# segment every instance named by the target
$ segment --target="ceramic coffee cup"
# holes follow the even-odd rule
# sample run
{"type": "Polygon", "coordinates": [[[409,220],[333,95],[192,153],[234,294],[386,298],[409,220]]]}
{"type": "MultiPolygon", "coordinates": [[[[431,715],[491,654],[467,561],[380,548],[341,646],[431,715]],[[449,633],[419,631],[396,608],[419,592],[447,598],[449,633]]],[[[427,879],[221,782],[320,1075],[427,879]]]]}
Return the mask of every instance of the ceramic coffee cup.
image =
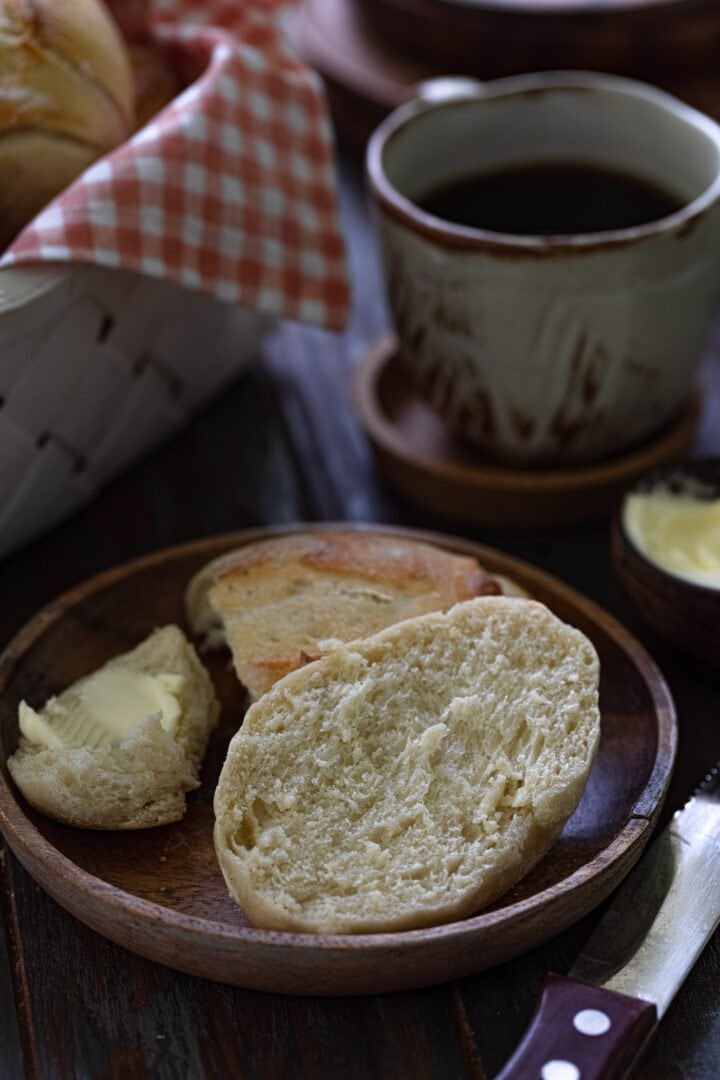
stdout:
{"type": "Polygon", "coordinates": [[[720,292],[720,126],[661,90],[633,80],[587,72],[543,72],[486,83],[450,78],[423,85],[417,97],[396,109],[373,133],[367,149],[367,179],[377,209],[390,302],[400,342],[400,360],[450,428],[507,464],[570,464],[605,459],[651,437],[678,414],[690,395],[720,292]],[[479,183],[463,202],[454,186],[471,178],[479,183]],[[551,218],[528,222],[549,196],[551,218]],[[598,194],[590,189],[599,176],[600,205],[589,211],[598,194]],[[463,211],[462,223],[438,214],[442,214],[463,211]],[[626,207],[629,190],[641,201],[626,207]]]}

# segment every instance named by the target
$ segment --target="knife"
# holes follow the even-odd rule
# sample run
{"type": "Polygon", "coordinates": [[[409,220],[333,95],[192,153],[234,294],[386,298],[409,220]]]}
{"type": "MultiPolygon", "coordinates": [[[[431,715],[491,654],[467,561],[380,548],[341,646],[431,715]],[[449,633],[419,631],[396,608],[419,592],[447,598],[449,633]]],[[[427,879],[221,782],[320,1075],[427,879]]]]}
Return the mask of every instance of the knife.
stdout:
{"type": "Polygon", "coordinates": [[[629,1075],[658,1023],[720,921],[720,762],[649,848],[621,886],[567,977],[549,974],[524,1039],[495,1080],[618,1080],[629,1075]]]}

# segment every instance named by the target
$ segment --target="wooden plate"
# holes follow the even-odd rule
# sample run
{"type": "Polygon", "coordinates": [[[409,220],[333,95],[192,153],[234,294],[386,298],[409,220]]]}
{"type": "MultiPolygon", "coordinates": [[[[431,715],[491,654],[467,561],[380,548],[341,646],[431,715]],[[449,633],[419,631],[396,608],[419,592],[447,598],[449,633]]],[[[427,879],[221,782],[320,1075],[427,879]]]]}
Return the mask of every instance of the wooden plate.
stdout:
{"type": "Polygon", "coordinates": [[[646,79],[674,93],[692,105],[715,116],[720,116],[720,90],[716,76],[718,44],[720,40],[720,7],[712,0],[670,0],[639,5],[633,0],[622,6],[623,18],[603,0],[593,7],[583,2],[583,12],[571,11],[572,3],[563,1],[563,12],[549,12],[543,0],[525,9],[504,8],[502,0],[495,5],[448,3],[437,0],[303,0],[285,21],[289,36],[298,54],[323,76],[337,129],[352,147],[362,148],[370,133],[386,113],[412,94],[414,83],[436,76],[457,73],[487,79],[533,70],[570,67],[604,71],[646,79]]]}
{"type": "Polygon", "coordinates": [[[628,453],[592,465],[560,469],[498,467],[484,458],[481,452],[452,436],[435,412],[418,396],[397,363],[397,341],[390,335],[374,346],[355,372],[354,401],[360,419],[370,439],[381,471],[398,491],[415,504],[450,519],[492,527],[538,528],[601,520],[610,515],[624,490],[651,468],[680,460],[692,444],[700,412],[700,394],[695,394],[673,424],[628,453]]]}
{"type": "Polygon", "coordinates": [[[698,72],[713,73],[720,26],[716,0],[350,0],[351,5],[357,6],[377,35],[400,53],[445,64],[446,69],[489,77],[531,70],[591,69],[655,80],[698,72]]]}
{"type": "MultiPolygon", "coordinates": [[[[243,700],[223,653],[208,658],[225,709],[208,753],[199,790],[191,794],[185,820],[174,825],[138,832],[99,833],[60,826],[29,808],[9,779],[3,755],[0,783],[0,825],[13,852],[39,884],[65,908],[95,930],[143,956],[182,971],[248,988],[288,993],[343,995],[413,988],[463,976],[524,952],[558,933],[602,901],[632,867],[648,839],[667,788],[676,746],[676,721],[671,696],[660,673],[638,643],[610,616],[557,580],[524,563],[467,541],[437,534],[377,527],[380,531],[432,541],[451,550],[474,555],[491,570],[511,575],[593,639],[601,658],[602,739],[584,798],[553,849],[533,872],[492,908],[464,921],[425,930],[354,936],[316,936],[254,930],[228,897],[212,846],[212,794],[228,740],[241,718],[243,700]]],[[[230,548],[290,529],[246,532],[206,539],[155,554],[105,573],[74,589],[33,617],[0,657],[0,731],[6,753],[17,744],[17,705],[23,697],[36,705],[167,621],[183,622],[182,597],[186,581],[203,563],[230,548]]]]}

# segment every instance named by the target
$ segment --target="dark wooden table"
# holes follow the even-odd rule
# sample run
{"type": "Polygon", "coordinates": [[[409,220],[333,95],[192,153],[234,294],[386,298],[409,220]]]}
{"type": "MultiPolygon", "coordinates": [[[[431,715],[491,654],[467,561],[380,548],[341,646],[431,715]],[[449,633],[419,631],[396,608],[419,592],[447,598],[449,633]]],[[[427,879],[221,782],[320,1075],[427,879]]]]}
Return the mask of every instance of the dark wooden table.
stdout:
{"type": "MultiPolygon", "coordinates": [[[[344,165],[343,204],[355,290],[354,310],[346,334],[337,335],[286,324],[267,343],[264,357],[169,444],[109,486],[91,506],[0,565],[0,643],[4,643],[40,606],[70,586],[103,569],[143,553],[189,539],[248,526],[320,520],[372,521],[427,527],[466,535],[542,566],[608,608],[644,641],[661,665],[676,698],[680,725],[679,756],[664,815],[681,805],[707,767],[720,757],[720,688],[656,646],[630,612],[611,575],[607,524],[550,531],[517,532],[463,528],[440,520],[402,502],[383,484],[348,400],[351,369],[388,324],[374,235],[369,228],[356,167],[344,165]]],[[[596,921],[599,909],[541,948],[501,967],[440,987],[393,995],[347,999],[293,998],[246,991],[200,980],[153,964],[105,940],[66,913],[43,893],[7,850],[0,864],[0,881],[4,929],[0,959],[0,1076],[51,1078],[267,1078],[320,1077],[357,1078],[492,1077],[508,1057],[526,1025],[547,971],[566,972],[596,921]]],[[[720,1074],[720,937],[715,936],[678,995],[636,1074],[645,1080],[712,1080],[720,1074]]],[[[693,454],[720,454],[720,331],[704,365],[705,407],[693,454]]]]}

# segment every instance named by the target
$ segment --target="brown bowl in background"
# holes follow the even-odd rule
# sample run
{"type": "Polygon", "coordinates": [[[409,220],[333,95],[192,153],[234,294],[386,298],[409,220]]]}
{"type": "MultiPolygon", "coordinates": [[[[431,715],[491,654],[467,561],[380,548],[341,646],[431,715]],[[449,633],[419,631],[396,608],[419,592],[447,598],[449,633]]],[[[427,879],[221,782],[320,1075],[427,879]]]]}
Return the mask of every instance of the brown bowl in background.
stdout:
{"type": "Polygon", "coordinates": [[[665,488],[674,491],[686,491],[688,482],[702,485],[710,498],[720,497],[720,458],[693,461],[654,470],[639,480],[624,496],[613,519],[611,538],[611,554],[615,573],[636,613],[660,641],[700,664],[703,670],[715,677],[720,676],[720,587],[697,584],[662,568],[641,552],[630,538],[624,524],[624,513],[627,499],[631,494],[665,488]]]}

